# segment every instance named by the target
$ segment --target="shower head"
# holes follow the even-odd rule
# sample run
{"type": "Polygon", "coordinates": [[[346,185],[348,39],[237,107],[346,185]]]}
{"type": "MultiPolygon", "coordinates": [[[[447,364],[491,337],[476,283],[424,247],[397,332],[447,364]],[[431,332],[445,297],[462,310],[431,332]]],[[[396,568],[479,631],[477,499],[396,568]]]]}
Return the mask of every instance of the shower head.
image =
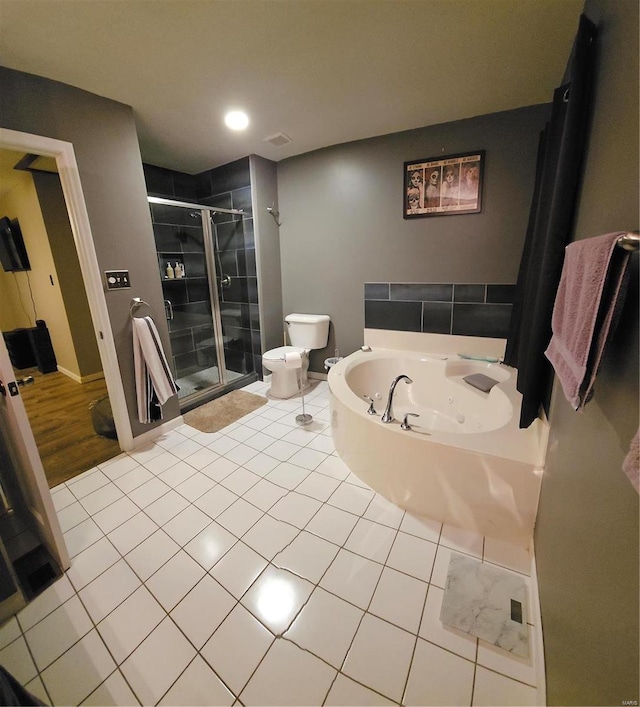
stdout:
{"type": "Polygon", "coordinates": [[[193,218],[201,218],[201,212],[197,211],[192,211],[194,212],[189,212],[189,216],[193,218]]]}

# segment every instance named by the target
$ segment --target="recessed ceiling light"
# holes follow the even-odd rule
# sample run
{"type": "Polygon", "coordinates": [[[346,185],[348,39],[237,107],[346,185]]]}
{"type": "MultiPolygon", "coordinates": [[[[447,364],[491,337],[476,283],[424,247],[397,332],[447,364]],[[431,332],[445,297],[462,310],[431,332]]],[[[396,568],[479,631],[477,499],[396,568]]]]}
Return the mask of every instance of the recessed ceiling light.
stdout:
{"type": "Polygon", "coordinates": [[[225,115],[225,123],[230,129],[235,130],[244,130],[248,125],[249,121],[248,117],[245,112],[239,111],[231,111],[225,115]]]}

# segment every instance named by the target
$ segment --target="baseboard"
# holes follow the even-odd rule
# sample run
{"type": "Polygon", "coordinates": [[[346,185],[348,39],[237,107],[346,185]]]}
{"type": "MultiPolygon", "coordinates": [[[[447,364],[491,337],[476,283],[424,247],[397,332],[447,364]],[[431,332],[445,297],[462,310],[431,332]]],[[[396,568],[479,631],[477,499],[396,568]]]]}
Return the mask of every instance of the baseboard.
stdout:
{"type": "Polygon", "coordinates": [[[145,446],[157,438],[184,424],[184,421],[182,415],[181,415],[164,423],[133,438],[133,448],[134,450],[145,446]]]}
{"type": "Polygon", "coordinates": [[[104,379],[104,372],[101,371],[96,373],[85,376],[81,376],[59,365],[57,367],[58,371],[70,378],[76,382],[82,384],[90,382],[101,379],[104,379]]]}
{"type": "Polygon", "coordinates": [[[307,376],[308,378],[320,380],[327,380],[327,374],[312,371],[308,371],[307,376]]]}
{"type": "Polygon", "coordinates": [[[546,697],[546,678],[544,648],[542,621],[538,588],[538,582],[537,569],[534,544],[532,540],[531,545],[531,594],[530,599],[531,603],[532,617],[534,623],[532,640],[536,670],[536,703],[539,707],[543,707],[547,704],[546,697]]]}

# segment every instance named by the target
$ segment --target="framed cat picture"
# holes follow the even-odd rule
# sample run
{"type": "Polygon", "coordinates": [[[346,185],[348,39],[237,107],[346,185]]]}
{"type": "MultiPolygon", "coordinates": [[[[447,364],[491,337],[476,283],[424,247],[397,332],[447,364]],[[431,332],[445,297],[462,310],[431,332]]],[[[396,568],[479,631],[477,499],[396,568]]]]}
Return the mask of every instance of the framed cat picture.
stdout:
{"type": "Polygon", "coordinates": [[[430,158],[404,163],[403,186],[403,218],[408,219],[428,216],[481,213],[483,179],[485,160],[485,151],[481,150],[476,152],[430,158]]]}

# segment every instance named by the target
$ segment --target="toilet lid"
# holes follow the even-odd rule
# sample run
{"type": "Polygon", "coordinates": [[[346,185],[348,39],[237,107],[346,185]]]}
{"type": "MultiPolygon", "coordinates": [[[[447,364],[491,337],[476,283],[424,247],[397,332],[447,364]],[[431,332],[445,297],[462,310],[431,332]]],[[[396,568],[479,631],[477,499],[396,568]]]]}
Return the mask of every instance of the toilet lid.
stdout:
{"type": "Polygon", "coordinates": [[[268,351],[263,354],[263,359],[270,361],[284,360],[284,358],[286,353],[297,353],[301,355],[305,354],[305,349],[299,347],[289,346],[283,346],[268,351]]]}

